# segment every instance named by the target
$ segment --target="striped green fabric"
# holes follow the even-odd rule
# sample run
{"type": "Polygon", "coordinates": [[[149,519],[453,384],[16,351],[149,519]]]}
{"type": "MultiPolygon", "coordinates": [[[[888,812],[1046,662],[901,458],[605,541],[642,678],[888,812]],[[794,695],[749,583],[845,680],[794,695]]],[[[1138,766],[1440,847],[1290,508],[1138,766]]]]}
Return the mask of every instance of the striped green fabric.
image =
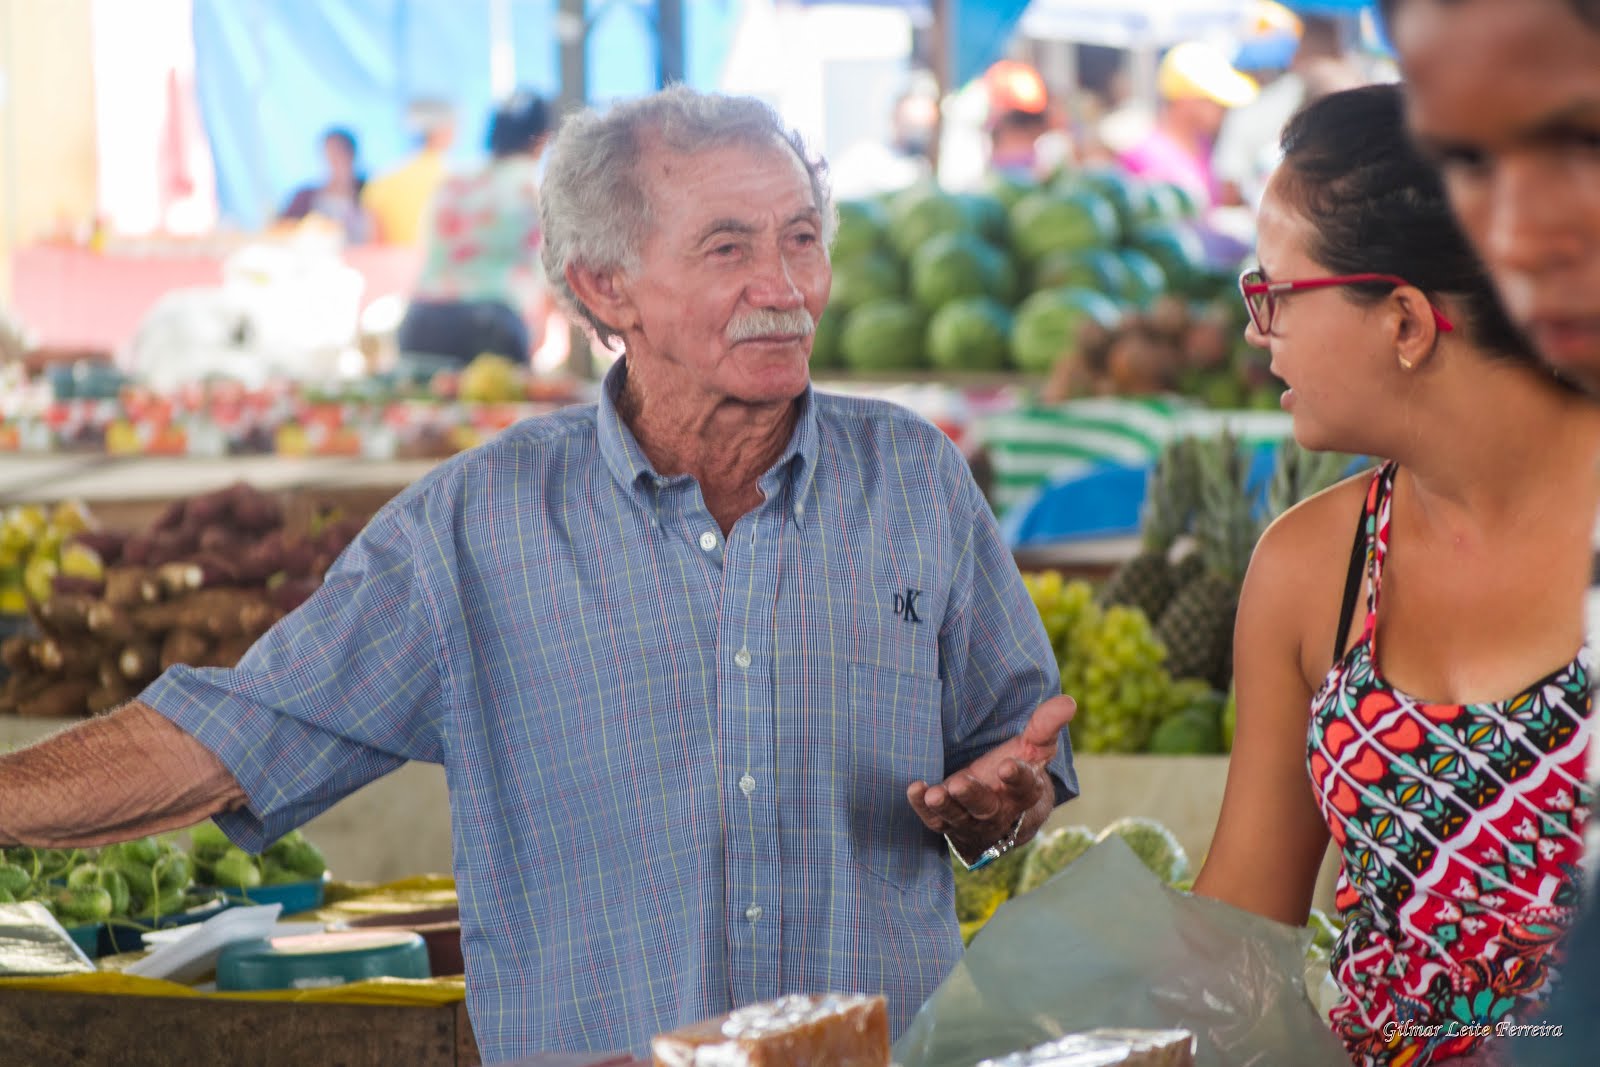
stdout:
{"type": "Polygon", "coordinates": [[[1279,441],[1290,433],[1290,417],[1278,412],[1212,410],[1179,397],[1089,398],[1051,406],[1030,406],[978,419],[974,429],[980,443],[987,449],[994,473],[991,501],[1000,515],[1031,499],[1041,485],[1108,462],[1136,466],[1150,464],[1169,440],[1190,435],[1211,436],[1227,426],[1246,443],[1279,441]]]}

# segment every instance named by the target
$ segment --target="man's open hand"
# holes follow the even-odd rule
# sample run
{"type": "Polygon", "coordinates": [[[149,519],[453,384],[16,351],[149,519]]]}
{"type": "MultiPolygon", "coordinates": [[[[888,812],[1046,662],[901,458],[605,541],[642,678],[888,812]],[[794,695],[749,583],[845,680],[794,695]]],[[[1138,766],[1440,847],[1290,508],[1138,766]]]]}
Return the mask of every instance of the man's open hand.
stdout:
{"type": "Polygon", "coordinates": [[[931,786],[919,780],[908,786],[907,799],[927,827],[949,837],[965,860],[970,860],[1008,834],[1020,815],[1024,817],[1018,845],[1031,838],[1053,809],[1054,795],[1045,767],[1057,752],[1061,733],[1077,710],[1072,698],[1064,695],[1047,700],[1037,708],[1020,734],[1001,744],[943,782],[931,786]]]}

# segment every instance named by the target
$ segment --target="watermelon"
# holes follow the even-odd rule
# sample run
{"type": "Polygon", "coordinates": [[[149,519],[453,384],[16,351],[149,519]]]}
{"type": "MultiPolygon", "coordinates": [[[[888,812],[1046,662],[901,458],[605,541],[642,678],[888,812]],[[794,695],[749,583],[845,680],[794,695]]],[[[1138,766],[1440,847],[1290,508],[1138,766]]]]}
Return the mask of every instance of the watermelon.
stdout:
{"type": "Polygon", "coordinates": [[[1111,205],[1117,216],[1119,238],[1124,240],[1145,217],[1142,213],[1146,206],[1141,180],[1118,170],[1109,168],[1091,168],[1069,176],[1057,185],[1061,192],[1088,190],[1099,195],[1111,205]]]}
{"type": "Polygon", "coordinates": [[[976,297],[956,301],[945,305],[936,312],[928,325],[927,346],[929,360],[934,367],[943,370],[999,370],[1008,365],[1012,316],[1004,306],[992,299],[976,297]]]}
{"type": "Polygon", "coordinates": [[[888,224],[888,213],[879,203],[863,200],[838,202],[838,227],[830,253],[833,262],[837,264],[854,260],[881,249],[885,243],[888,224]]]}
{"type": "Polygon", "coordinates": [[[975,235],[962,233],[945,233],[937,235],[918,248],[910,259],[910,291],[917,303],[930,312],[946,303],[966,297],[986,295],[984,243],[975,235]]]}
{"type": "Polygon", "coordinates": [[[985,240],[997,246],[1004,246],[1008,239],[1009,227],[1009,209],[1005,202],[994,196],[975,193],[963,193],[957,197],[966,212],[974,230],[985,240]]]}
{"type": "Polygon", "coordinates": [[[1025,262],[1035,263],[1047,253],[1057,250],[1077,250],[1114,244],[1119,232],[1117,215],[1110,203],[1094,192],[1084,190],[1065,194],[1043,192],[1031,194],[1018,203],[1010,215],[1011,245],[1025,262]]]}
{"type": "Polygon", "coordinates": [[[1033,282],[1035,290],[1068,287],[1078,287],[1094,289],[1116,300],[1137,300],[1143,291],[1116,250],[1094,248],[1075,251],[1059,251],[1046,254],[1035,267],[1033,282]]]}
{"type": "Polygon", "coordinates": [[[840,349],[845,364],[853,370],[868,372],[896,371],[920,368],[924,362],[925,316],[919,308],[903,300],[886,299],[869,302],[855,309],[844,324],[840,341],[840,349]]]}
{"type": "Polygon", "coordinates": [[[1014,305],[1023,294],[1019,270],[1008,255],[992,246],[984,245],[980,256],[985,279],[986,293],[995,300],[1008,306],[1014,305]]]}
{"type": "Polygon", "coordinates": [[[1122,261],[1129,284],[1128,300],[1141,307],[1147,307],[1167,290],[1167,279],[1161,266],[1147,253],[1135,248],[1123,248],[1118,251],[1118,257],[1122,261]]]}
{"type": "Polygon", "coordinates": [[[904,293],[904,282],[900,265],[887,253],[873,252],[860,258],[837,264],[833,270],[829,306],[845,313],[862,304],[875,300],[901,297],[904,293]]]}
{"type": "Polygon", "coordinates": [[[908,259],[928,240],[941,233],[977,231],[973,215],[960,198],[923,186],[917,186],[903,193],[894,201],[890,212],[889,241],[899,256],[908,259]]]}
{"type": "Polygon", "coordinates": [[[1197,201],[1189,191],[1175,183],[1160,181],[1151,183],[1147,186],[1150,209],[1150,217],[1155,220],[1179,221],[1196,217],[1199,213],[1197,201]]]}
{"type": "Polygon", "coordinates": [[[1016,312],[1011,345],[1013,360],[1019,369],[1033,373],[1048,373],[1061,358],[1078,350],[1080,332],[1090,323],[1108,330],[1115,329],[1122,317],[1118,306],[1103,294],[1085,288],[1061,288],[1038,291],[1023,302],[1016,312]]]}
{"type": "Polygon", "coordinates": [[[992,172],[983,180],[984,192],[991,198],[999,202],[1008,213],[1022,198],[1038,187],[1034,184],[1010,175],[998,172],[992,172]]]}
{"type": "Polygon", "coordinates": [[[847,313],[842,309],[830,306],[817,322],[813,337],[809,364],[812,370],[837,368],[841,365],[840,340],[847,313]]]}
{"type": "Polygon", "coordinates": [[[1147,222],[1136,228],[1129,243],[1135,248],[1145,253],[1159,265],[1167,280],[1169,290],[1186,294],[1209,279],[1210,271],[1204,246],[1198,234],[1186,224],[1170,222],[1147,222]]]}

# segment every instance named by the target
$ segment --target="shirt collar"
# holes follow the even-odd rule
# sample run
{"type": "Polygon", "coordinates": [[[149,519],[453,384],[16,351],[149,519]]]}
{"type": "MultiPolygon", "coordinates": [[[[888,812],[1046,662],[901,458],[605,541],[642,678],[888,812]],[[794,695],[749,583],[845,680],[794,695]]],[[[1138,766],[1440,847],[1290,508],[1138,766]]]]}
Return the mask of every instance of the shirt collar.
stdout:
{"type": "MultiPolygon", "coordinates": [[[[658,487],[666,481],[654,468],[618,411],[616,402],[626,378],[626,361],[625,357],[616,361],[604,377],[597,408],[598,447],[607,466],[620,486],[654,513],[656,496],[645,487],[658,487]]],[[[820,448],[814,392],[809,382],[800,399],[800,413],[788,445],[773,466],[761,477],[759,484],[769,499],[781,492],[786,474],[790,485],[788,506],[797,524],[802,523],[807,509],[807,500],[820,448]]]]}

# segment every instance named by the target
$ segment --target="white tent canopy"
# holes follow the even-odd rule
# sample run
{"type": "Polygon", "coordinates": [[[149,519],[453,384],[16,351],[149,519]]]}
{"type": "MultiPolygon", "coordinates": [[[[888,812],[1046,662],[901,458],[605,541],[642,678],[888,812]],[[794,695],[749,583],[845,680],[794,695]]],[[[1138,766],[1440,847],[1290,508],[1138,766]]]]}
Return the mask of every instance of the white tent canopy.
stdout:
{"type": "Polygon", "coordinates": [[[1018,30],[1027,37],[1128,49],[1163,48],[1181,41],[1236,38],[1254,5],[1254,0],[1033,0],[1023,15],[1018,30]]]}

